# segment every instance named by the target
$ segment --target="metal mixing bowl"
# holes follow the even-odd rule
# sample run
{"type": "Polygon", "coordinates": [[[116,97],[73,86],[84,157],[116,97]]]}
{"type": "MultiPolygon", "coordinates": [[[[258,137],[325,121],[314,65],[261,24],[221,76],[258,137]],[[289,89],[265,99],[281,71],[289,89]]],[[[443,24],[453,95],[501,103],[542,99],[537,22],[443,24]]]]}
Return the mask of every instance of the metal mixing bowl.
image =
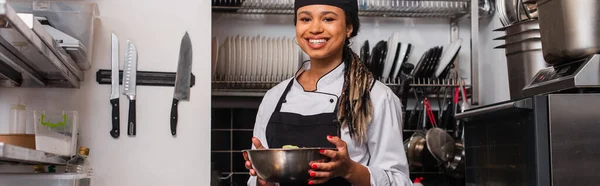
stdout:
{"type": "Polygon", "coordinates": [[[308,148],[286,149],[276,148],[278,149],[262,149],[244,150],[248,155],[248,157],[252,163],[254,169],[260,178],[264,179],[266,181],[276,183],[280,183],[302,181],[307,181],[310,177],[308,172],[311,167],[310,163],[315,162],[326,162],[331,159],[319,153],[319,149],[326,149],[337,150],[330,148],[308,148]]]}

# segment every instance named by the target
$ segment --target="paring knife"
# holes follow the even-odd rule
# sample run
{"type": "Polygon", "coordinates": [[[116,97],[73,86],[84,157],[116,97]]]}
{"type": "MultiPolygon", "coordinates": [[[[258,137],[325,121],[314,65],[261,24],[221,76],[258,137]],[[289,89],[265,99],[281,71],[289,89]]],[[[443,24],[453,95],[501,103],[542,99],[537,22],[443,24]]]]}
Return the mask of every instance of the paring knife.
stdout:
{"type": "Polygon", "coordinates": [[[171,132],[174,137],[176,134],[176,130],[178,118],[178,105],[179,101],[188,101],[190,96],[190,91],[192,60],[192,47],[190,39],[188,33],[186,32],[181,41],[180,51],[176,77],[175,84],[173,102],[171,110],[171,132]]]}
{"type": "Polygon", "coordinates": [[[125,56],[125,61],[123,69],[124,71],[123,83],[124,89],[124,95],[127,95],[129,99],[129,109],[128,130],[128,135],[132,136],[136,136],[136,103],[135,99],[136,93],[136,84],[137,62],[137,53],[135,45],[131,41],[127,40],[127,52],[125,56]]]}
{"type": "Polygon", "coordinates": [[[111,93],[110,102],[112,106],[112,130],[110,131],[111,137],[118,138],[120,134],[119,103],[120,91],[119,86],[119,45],[118,38],[113,32],[112,36],[111,51],[111,93]]]}

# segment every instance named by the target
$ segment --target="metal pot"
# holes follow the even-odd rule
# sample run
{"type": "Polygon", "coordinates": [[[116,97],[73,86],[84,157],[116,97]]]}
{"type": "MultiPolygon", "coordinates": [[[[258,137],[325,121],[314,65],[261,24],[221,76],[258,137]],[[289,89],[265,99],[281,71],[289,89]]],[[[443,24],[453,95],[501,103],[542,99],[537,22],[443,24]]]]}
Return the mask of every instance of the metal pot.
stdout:
{"type": "Polygon", "coordinates": [[[594,0],[537,0],[537,7],[539,10],[539,17],[543,49],[543,55],[546,62],[555,65],[567,62],[600,52],[600,1],[594,0]]]}
{"type": "Polygon", "coordinates": [[[437,161],[427,147],[426,138],[425,133],[421,132],[415,132],[408,141],[408,143],[405,143],[405,149],[407,153],[407,159],[411,170],[422,167],[432,167],[437,165],[437,161]]]}
{"type": "MultiPolygon", "coordinates": [[[[504,48],[507,60],[507,67],[509,80],[510,98],[512,99],[516,99],[524,97],[522,89],[530,83],[537,72],[542,69],[547,67],[548,65],[544,60],[542,50],[542,40],[539,36],[539,31],[535,29],[533,29],[511,34],[513,35],[500,37],[501,38],[506,40],[506,44],[494,48],[504,48]]],[[[522,28],[527,28],[527,26],[523,26],[522,28]]]]}
{"type": "Polygon", "coordinates": [[[462,141],[463,140],[457,140],[455,144],[454,150],[454,154],[449,161],[445,163],[445,168],[448,174],[456,178],[460,178],[464,177],[465,152],[464,145],[462,141]]]}
{"type": "Polygon", "coordinates": [[[507,59],[507,63],[509,82],[510,96],[512,100],[524,97],[522,89],[533,81],[535,74],[542,69],[548,67],[548,65],[543,58],[541,48],[536,50],[531,50],[519,52],[514,53],[506,55],[507,59]]]}
{"type": "Polygon", "coordinates": [[[501,21],[504,26],[509,26],[513,24],[519,23],[519,22],[533,19],[537,19],[538,15],[536,5],[529,4],[525,4],[523,0],[499,0],[497,7],[501,21]]]}

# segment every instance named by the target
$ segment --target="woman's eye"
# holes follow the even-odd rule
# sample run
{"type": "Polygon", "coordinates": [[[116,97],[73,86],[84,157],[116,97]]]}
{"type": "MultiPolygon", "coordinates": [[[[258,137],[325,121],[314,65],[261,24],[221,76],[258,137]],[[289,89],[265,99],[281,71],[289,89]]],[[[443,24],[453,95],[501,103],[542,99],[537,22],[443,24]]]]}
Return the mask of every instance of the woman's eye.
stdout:
{"type": "Polygon", "coordinates": [[[336,19],[330,18],[324,18],[323,21],[326,22],[331,22],[335,20],[336,19]]]}
{"type": "Polygon", "coordinates": [[[300,18],[299,21],[303,22],[307,22],[310,21],[310,18],[300,18]]]}

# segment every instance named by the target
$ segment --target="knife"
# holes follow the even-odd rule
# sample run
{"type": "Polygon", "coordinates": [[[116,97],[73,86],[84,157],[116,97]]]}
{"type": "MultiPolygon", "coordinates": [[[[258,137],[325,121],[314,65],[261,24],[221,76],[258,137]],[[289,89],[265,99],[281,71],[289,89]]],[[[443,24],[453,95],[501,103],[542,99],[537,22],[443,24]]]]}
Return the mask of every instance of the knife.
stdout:
{"type": "Polygon", "coordinates": [[[176,75],[174,93],[173,102],[171,110],[171,132],[174,137],[176,134],[176,130],[178,118],[178,105],[179,101],[188,101],[190,96],[190,91],[192,60],[192,48],[190,39],[188,33],[186,32],[181,41],[177,71],[176,75]]]}
{"type": "Polygon", "coordinates": [[[110,131],[111,137],[118,138],[120,134],[120,128],[119,123],[120,125],[119,112],[119,99],[120,95],[119,82],[119,53],[118,44],[119,46],[118,38],[113,32],[112,36],[111,51],[111,94],[110,101],[112,108],[112,130],[110,131]]]}
{"type": "Polygon", "coordinates": [[[128,135],[132,136],[136,136],[136,103],[135,99],[136,93],[136,88],[137,58],[137,53],[135,45],[131,41],[127,40],[127,52],[125,57],[125,61],[123,69],[124,71],[123,83],[124,89],[124,95],[127,95],[129,99],[128,135]]]}

